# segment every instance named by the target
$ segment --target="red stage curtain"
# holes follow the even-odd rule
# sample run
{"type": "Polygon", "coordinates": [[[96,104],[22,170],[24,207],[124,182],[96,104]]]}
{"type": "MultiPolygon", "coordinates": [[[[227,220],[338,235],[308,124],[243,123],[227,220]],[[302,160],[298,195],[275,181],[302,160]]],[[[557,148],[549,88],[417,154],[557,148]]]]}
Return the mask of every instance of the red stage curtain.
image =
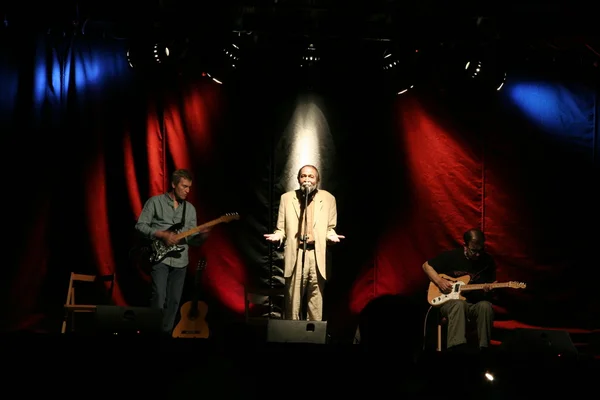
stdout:
{"type": "MultiPolygon", "coordinates": [[[[573,333],[586,333],[598,327],[597,310],[600,303],[587,294],[592,289],[587,277],[591,267],[588,246],[593,246],[585,220],[595,213],[596,184],[593,164],[573,145],[580,133],[593,143],[593,122],[572,128],[566,119],[564,133],[574,137],[559,145],[523,120],[517,121],[510,112],[484,113],[476,108],[459,111],[443,106],[444,102],[409,96],[398,99],[396,106],[397,123],[395,129],[398,160],[404,164],[408,178],[407,188],[399,188],[397,183],[390,182],[389,191],[401,191],[403,209],[397,210],[375,250],[373,261],[365,265],[352,290],[350,308],[353,313],[359,313],[375,299],[389,295],[421,298],[424,304],[428,281],[421,268],[423,262],[443,250],[460,246],[463,232],[472,226],[482,228],[487,234],[486,249],[496,258],[499,282],[513,281],[526,282],[527,290],[497,289],[495,339],[502,337],[503,331],[519,327],[536,327],[568,330],[573,333]]],[[[584,96],[584,101],[565,103],[563,119],[579,115],[594,115],[593,104],[584,96]]],[[[586,154],[594,153],[590,146],[586,154]]]]}

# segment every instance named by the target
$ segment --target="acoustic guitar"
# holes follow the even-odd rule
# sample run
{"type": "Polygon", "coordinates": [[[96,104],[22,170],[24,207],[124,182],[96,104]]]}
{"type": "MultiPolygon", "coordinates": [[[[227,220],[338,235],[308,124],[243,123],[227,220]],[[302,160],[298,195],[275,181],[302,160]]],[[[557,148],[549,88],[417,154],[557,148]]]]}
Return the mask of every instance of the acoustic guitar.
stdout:
{"type": "Polygon", "coordinates": [[[205,302],[199,301],[200,277],[201,272],[205,269],[207,264],[205,259],[201,259],[198,263],[196,270],[195,283],[191,300],[183,304],[180,310],[181,318],[172,333],[172,338],[208,338],[210,333],[208,325],[206,321],[206,316],[208,312],[208,306],[205,302]]]}
{"type": "Polygon", "coordinates": [[[513,282],[515,281],[500,283],[478,284],[467,284],[470,280],[470,276],[466,275],[456,278],[451,277],[444,274],[440,274],[441,277],[450,281],[453,282],[451,291],[448,293],[442,293],[438,287],[432,282],[430,282],[427,297],[428,303],[433,306],[439,306],[451,300],[465,300],[465,297],[461,295],[462,292],[476,290],[483,290],[487,284],[491,289],[502,288],[507,288],[522,289],[526,288],[526,284],[522,282],[513,282]]]}

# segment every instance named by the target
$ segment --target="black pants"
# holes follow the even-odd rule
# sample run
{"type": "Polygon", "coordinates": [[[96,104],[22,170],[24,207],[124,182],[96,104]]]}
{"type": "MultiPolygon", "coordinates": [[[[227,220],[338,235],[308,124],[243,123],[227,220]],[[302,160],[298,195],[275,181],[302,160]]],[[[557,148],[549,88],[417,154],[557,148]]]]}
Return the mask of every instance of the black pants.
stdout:
{"type": "Polygon", "coordinates": [[[163,329],[166,334],[171,334],[179,307],[186,275],[187,268],[174,268],[162,263],[153,266],[151,272],[152,284],[151,286],[152,290],[150,302],[151,307],[158,308],[163,310],[163,329]]]}

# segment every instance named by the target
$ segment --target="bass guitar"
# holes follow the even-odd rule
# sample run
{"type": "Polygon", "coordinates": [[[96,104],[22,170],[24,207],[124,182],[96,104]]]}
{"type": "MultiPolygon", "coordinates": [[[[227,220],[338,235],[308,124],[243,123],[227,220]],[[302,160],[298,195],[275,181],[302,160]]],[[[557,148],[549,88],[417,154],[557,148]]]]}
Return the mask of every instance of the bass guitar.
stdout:
{"type": "Polygon", "coordinates": [[[441,278],[446,279],[453,282],[451,291],[448,293],[442,293],[438,287],[432,282],[430,282],[427,297],[428,303],[433,306],[440,306],[450,300],[465,300],[465,297],[460,294],[463,292],[477,290],[482,290],[488,285],[490,289],[503,288],[523,289],[526,288],[526,284],[522,282],[513,282],[515,281],[500,283],[478,284],[467,284],[470,280],[470,276],[466,275],[456,278],[451,277],[444,274],[440,274],[441,278]]]}
{"type": "Polygon", "coordinates": [[[172,334],[172,338],[208,338],[210,333],[208,325],[206,321],[206,316],[208,312],[208,306],[205,302],[199,301],[200,281],[200,274],[206,267],[206,260],[202,259],[198,263],[196,270],[194,290],[192,296],[192,300],[188,301],[182,305],[180,310],[181,318],[175,327],[172,334]]]}

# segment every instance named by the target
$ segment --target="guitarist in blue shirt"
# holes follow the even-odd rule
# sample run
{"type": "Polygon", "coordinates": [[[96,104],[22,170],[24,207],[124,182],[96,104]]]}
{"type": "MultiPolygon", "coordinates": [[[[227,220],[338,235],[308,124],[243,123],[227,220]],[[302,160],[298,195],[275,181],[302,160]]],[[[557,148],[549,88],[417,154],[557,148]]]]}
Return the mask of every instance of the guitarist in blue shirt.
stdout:
{"type": "Polygon", "coordinates": [[[496,281],[496,267],[492,256],[485,252],[485,237],[482,231],[478,229],[470,229],[463,234],[464,245],[459,248],[446,251],[425,262],[422,267],[432,283],[436,285],[442,293],[449,293],[452,289],[453,285],[451,281],[441,276],[443,274],[449,277],[456,278],[468,275],[470,277],[469,284],[484,284],[482,291],[471,291],[460,293],[467,300],[455,299],[449,300],[440,306],[440,314],[448,319],[448,329],[447,344],[448,350],[462,350],[466,343],[466,324],[471,320],[476,322],[480,349],[487,349],[490,343],[494,317],[490,294],[490,286],[486,285],[496,281]]]}
{"type": "Polygon", "coordinates": [[[176,251],[169,252],[165,257],[158,260],[150,266],[151,284],[151,307],[163,309],[163,329],[166,334],[171,334],[179,307],[189,261],[188,251],[190,245],[200,246],[207,237],[209,228],[180,240],[176,236],[177,232],[183,232],[197,227],[197,215],[195,207],[186,200],[192,185],[192,174],[183,168],[172,173],[171,184],[172,188],[169,192],[154,196],[147,200],[135,226],[136,231],[145,239],[150,242],[156,241],[167,248],[175,247],[176,251]]]}

